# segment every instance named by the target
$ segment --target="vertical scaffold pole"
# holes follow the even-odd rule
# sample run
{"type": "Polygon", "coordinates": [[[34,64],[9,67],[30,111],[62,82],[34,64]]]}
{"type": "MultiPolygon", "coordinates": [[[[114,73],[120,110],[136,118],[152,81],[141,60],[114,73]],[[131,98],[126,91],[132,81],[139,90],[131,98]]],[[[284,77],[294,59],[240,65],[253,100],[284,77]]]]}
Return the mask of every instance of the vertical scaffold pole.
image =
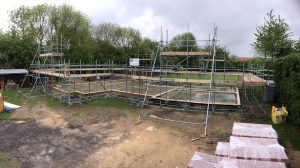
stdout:
{"type": "Polygon", "coordinates": [[[211,94],[213,83],[213,77],[215,69],[214,66],[215,68],[215,63],[216,47],[216,43],[217,29],[215,25],[214,28],[214,36],[212,41],[213,43],[213,53],[212,64],[210,76],[210,83],[208,99],[206,114],[205,126],[205,130],[204,135],[207,136],[207,131],[209,115],[209,111],[211,99],[211,94]]]}

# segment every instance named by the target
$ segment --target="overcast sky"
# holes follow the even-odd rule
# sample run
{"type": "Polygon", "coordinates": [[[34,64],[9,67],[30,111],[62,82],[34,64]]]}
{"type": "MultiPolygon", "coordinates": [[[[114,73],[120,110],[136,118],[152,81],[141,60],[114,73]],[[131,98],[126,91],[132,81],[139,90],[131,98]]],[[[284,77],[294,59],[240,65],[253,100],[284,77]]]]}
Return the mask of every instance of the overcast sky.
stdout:
{"type": "Polygon", "coordinates": [[[208,39],[208,35],[213,31],[214,22],[218,28],[218,35],[219,43],[224,46],[233,54],[245,57],[254,56],[255,54],[250,44],[254,42],[254,37],[253,33],[256,32],[256,27],[264,23],[264,16],[272,9],[274,9],[274,14],[279,15],[286,20],[290,27],[294,39],[300,38],[300,0],[105,0],[27,0],[0,0],[0,28],[7,31],[8,25],[8,11],[15,9],[22,5],[30,6],[42,3],[57,4],[67,3],[86,14],[91,20],[93,24],[97,24],[105,22],[113,22],[125,26],[130,26],[139,30],[144,37],[149,37],[156,40],[160,39],[160,29],[163,28],[164,32],[168,29],[170,39],[175,35],[180,33],[187,32],[189,26],[189,31],[193,33],[198,40],[203,39],[208,39]]]}

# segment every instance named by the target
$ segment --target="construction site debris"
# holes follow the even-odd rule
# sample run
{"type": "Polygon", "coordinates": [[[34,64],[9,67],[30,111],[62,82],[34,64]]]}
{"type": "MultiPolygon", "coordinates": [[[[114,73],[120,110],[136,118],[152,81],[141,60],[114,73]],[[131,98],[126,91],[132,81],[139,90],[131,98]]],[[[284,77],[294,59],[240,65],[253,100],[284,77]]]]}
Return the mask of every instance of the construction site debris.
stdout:
{"type": "Polygon", "coordinates": [[[16,109],[22,107],[11,103],[9,103],[4,101],[4,106],[5,108],[16,109]]]}
{"type": "Polygon", "coordinates": [[[286,123],[286,117],[288,114],[288,110],[287,112],[286,107],[283,106],[281,107],[272,106],[272,122],[275,124],[282,124],[286,123]]]}

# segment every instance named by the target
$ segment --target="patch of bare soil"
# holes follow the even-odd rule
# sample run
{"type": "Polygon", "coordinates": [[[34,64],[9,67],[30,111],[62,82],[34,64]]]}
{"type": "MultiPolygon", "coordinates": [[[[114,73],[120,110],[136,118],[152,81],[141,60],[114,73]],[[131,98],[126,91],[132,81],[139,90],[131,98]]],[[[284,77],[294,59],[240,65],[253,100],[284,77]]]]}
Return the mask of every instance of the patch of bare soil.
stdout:
{"type": "Polygon", "coordinates": [[[286,147],[286,152],[288,157],[290,161],[291,168],[299,168],[300,166],[300,151],[295,150],[289,143],[287,149],[286,147]]]}
{"type": "Polygon", "coordinates": [[[79,134],[70,135],[66,136],[62,134],[61,130],[57,128],[51,128],[39,126],[35,121],[31,120],[22,123],[18,123],[14,121],[10,120],[11,121],[0,121],[0,142],[1,140],[0,150],[2,153],[6,153],[10,156],[17,159],[21,163],[21,167],[63,167],[76,166],[82,159],[85,155],[84,154],[98,147],[99,141],[101,141],[101,136],[87,133],[83,131],[79,134]],[[76,157],[76,160],[71,159],[76,157]]]}
{"type": "MultiPolygon", "coordinates": [[[[199,132],[203,133],[204,129],[204,126],[181,124],[148,118],[143,123],[132,128],[130,132],[130,137],[119,143],[113,146],[108,146],[98,150],[89,156],[80,167],[112,168],[117,167],[129,167],[133,168],[138,167],[186,167],[187,164],[196,150],[204,151],[210,153],[214,152],[217,142],[228,140],[231,130],[233,117],[223,116],[215,116],[210,119],[209,134],[207,138],[200,138],[200,140],[194,142],[190,142],[191,139],[199,137],[199,132]]],[[[198,121],[204,121],[206,115],[200,114],[186,114],[181,111],[172,111],[164,114],[165,118],[180,120],[186,120],[195,122],[198,121]]],[[[161,113],[153,113],[151,114],[162,115],[161,113]]]]}
{"type": "MultiPolygon", "coordinates": [[[[204,132],[204,125],[196,125],[182,124],[150,118],[148,118],[138,125],[135,124],[138,110],[131,111],[112,108],[94,107],[86,105],[75,105],[68,109],[67,107],[51,108],[47,107],[42,101],[32,107],[25,105],[14,113],[13,117],[17,121],[0,121],[0,153],[4,153],[16,159],[20,162],[22,167],[76,167],[85,168],[144,167],[185,167],[195,151],[203,151],[213,154],[218,141],[228,141],[229,136],[232,128],[233,121],[238,120],[238,116],[218,114],[210,117],[208,129],[208,136],[193,142],[189,141],[194,138],[199,138],[204,132]]],[[[148,109],[150,114],[175,120],[180,120],[196,122],[205,122],[205,113],[195,112],[187,112],[170,109],[157,111],[155,109],[148,109]]]]}
{"type": "Polygon", "coordinates": [[[47,107],[44,103],[39,103],[39,105],[35,106],[31,109],[26,105],[14,113],[12,118],[16,120],[0,121],[0,142],[5,142],[0,144],[0,153],[8,154],[12,158],[16,158],[20,163],[22,167],[37,167],[41,168],[46,167],[75,167],[81,163],[89,154],[107,144],[111,145],[123,139],[129,133],[124,130],[121,132],[111,130],[115,127],[115,120],[121,120],[122,118],[126,118],[126,112],[114,109],[101,109],[82,105],[77,107],[75,106],[70,109],[64,107],[51,109],[47,107]]]}

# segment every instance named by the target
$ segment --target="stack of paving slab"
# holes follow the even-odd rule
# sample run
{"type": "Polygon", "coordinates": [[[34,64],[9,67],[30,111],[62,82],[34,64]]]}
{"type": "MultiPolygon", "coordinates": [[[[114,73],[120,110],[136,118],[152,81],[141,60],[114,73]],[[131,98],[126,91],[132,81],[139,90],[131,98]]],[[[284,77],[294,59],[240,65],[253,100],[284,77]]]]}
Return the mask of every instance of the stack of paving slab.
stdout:
{"type": "Polygon", "coordinates": [[[261,124],[239,123],[235,122],[233,126],[232,133],[229,142],[218,142],[215,153],[215,155],[211,155],[199,152],[195,152],[187,168],[208,168],[212,167],[221,168],[250,168],[254,167],[273,168],[284,168],[288,165],[289,161],[285,152],[284,148],[278,142],[278,137],[276,132],[271,125],[261,124]]]}

